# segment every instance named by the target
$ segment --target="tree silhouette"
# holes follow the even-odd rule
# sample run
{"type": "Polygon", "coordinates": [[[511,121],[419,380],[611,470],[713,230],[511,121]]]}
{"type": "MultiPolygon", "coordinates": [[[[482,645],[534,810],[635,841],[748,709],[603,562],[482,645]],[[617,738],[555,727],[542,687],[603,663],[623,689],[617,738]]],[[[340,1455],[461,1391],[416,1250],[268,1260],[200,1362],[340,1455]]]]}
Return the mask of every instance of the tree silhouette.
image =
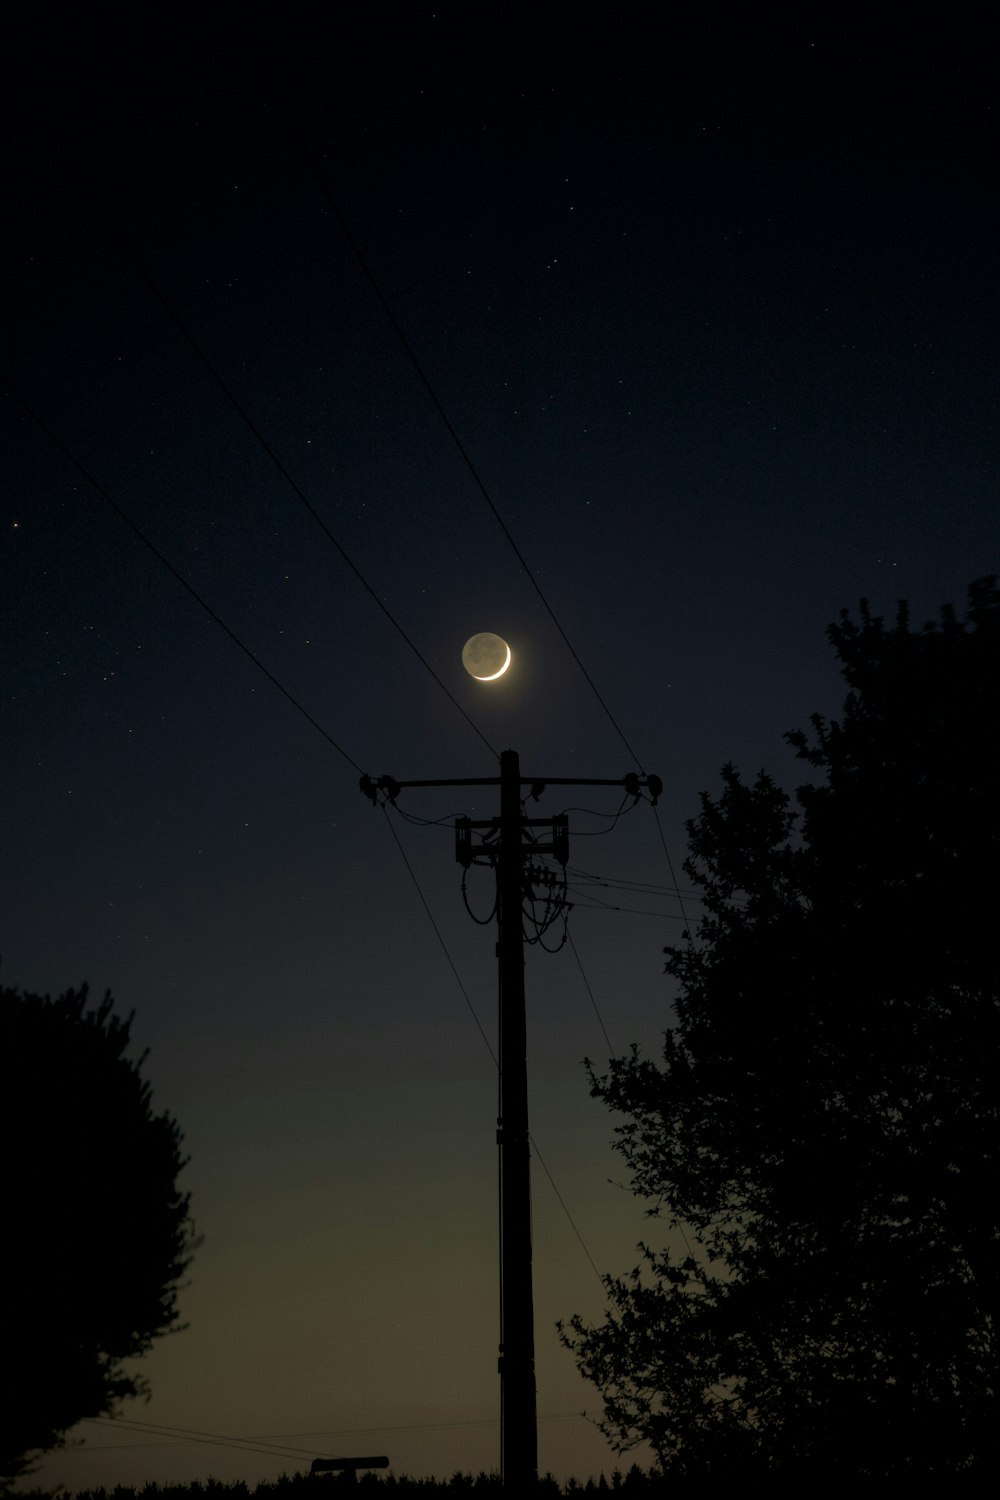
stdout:
{"type": "Polygon", "coordinates": [[[685,868],[705,901],[697,934],[664,951],[679,994],[660,1065],[634,1051],[591,1080],[592,1092],[625,1119],[615,1133],[636,1193],[685,1240],[685,1252],[642,1245],[640,1264],[624,1278],[606,1278],[612,1311],[601,1326],[573,1319],[561,1336],[605,1399],[604,1429],[619,1448],[647,1438],[669,1474],[823,1473],[847,1477],[991,1472],[1000,1442],[998,1387],[1000,1012],[997,937],[1000,595],[992,578],[973,585],[965,619],[946,607],[938,624],[911,631],[904,604],[891,628],[862,605],[858,624],[844,611],[829,633],[849,689],[842,719],[787,736],[815,778],[791,799],[763,772],[749,785],[728,765],[718,800],[703,795],[685,868]]]}
{"type": "Polygon", "coordinates": [[[0,1482],[27,1471],[31,1453],[57,1446],[66,1430],[83,1418],[110,1413],[121,1399],[146,1392],[145,1382],[121,1363],[147,1351],[155,1337],[175,1326],[177,1287],[193,1250],[188,1199],[175,1185],[183,1164],[180,1129],[168,1114],[153,1114],[150,1087],[139,1074],[146,1055],[135,1062],[125,1057],[132,1022],[114,1016],[110,994],[98,1007],[87,1010],[87,988],[52,998],[0,988],[0,1119],[5,1157],[5,1275],[0,1309],[0,1347],[5,1366],[5,1392],[0,1408],[0,1482]]]}

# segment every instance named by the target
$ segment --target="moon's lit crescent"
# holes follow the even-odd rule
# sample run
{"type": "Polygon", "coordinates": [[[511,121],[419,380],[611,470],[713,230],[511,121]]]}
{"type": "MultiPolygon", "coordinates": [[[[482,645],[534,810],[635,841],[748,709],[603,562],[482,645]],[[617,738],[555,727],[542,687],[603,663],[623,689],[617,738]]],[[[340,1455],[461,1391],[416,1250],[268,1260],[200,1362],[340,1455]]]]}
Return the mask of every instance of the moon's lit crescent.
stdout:
{"type": "Polygon", "coordinates": [[[496,680],[506,672],[512,659],[511,648],[503,638],[491,632],[481,632],[466,641],[462,654],[462,661],[468,673],[477,681],[487,682],[496,680]]]}
{"type": "Polygon", "coordinates": [[[506,659],[500,669],[494,673],[484,676],[477,676],[477,680],[484,681],[492,681],[502,676],[509,666],[511,659],[511,653],[509,645],[505,642],[506,648],[506,659]]]}

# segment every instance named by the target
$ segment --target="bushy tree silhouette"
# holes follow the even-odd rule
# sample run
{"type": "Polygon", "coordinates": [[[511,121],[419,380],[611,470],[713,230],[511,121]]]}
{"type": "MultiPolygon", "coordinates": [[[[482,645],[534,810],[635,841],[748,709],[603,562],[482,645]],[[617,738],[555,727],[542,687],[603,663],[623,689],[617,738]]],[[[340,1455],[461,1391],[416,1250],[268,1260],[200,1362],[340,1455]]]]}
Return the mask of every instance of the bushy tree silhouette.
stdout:
{"type": "Polygon", "coordinates": [[[53,1447],[78,1420],[111,1412],[120,1400],[144,1392],[145,1383],[122,1363],[147,1351],[155,1337],[175,1326],[177,1289],[193,1248],[188,1199],[176,1185],[183,1164],[180,1129],[169,1115],[153,1113],[150,1086],[140,1075],[143,1061],[126,1058],[131,1022],[114,1016],[110,995],[92,1009],[85,988],[55,998],[0,988],[0,1126],[4,1147],[4,1281],[0,1301],[0,1348],[5,1367],[4,1394],[0,1407],[0,1484],[28,1470],[32,1453],[53,1447]]]}
{"type": "Polygon", "coordinates": [[[829,633],[849,689],[841,720],[787,736],[815,777],[791,799],[763,772],[751,785],[727,765],[719,799],[703,796],[685,867],[706,903],[697,933],[665,953],[679,993],[660,1065],[634,1051],[591,1080],[593,1093],[623,1117],[616,1141],[649,1212],[687,1235],[684,1253],[642,1245],[640,1264],[624,1278],[607,1278],[612,1312],[598,1327],[573,1318],[562,1337],[605,1399],[605,1431],[619,1447],[650,1440],[668,1474],[803,1473],[877,1477],[910,1473],[987,1475],[996,1465],[999,1438],[997,1321],[1000,1286],[1000,997],[996,907],[1000,843],[1000,595],[992,578],[973,585],[965,619],[946,607],[939,623],[911,631],[904,605],[890,628],[862,603],[859,624],[845,612],[829,633]]]}

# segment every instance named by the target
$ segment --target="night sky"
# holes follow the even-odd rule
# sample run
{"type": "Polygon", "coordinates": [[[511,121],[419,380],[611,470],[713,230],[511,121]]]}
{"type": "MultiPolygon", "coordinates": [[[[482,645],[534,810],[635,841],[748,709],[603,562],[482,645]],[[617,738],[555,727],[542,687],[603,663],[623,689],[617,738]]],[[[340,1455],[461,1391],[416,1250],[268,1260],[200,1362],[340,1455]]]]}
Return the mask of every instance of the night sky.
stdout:
{"type": "MultiPolygon", "coordinates": [[[[495,814],[494,791],[405,792],[400,811],[444,823],[422,827],[374,808],[358,792],[358,770],[405,779],[494,776],[500,749],[518,749],[526,776],[615,778],[640,766],[664,778],[660,817],[674,872],[645,802],[613,824],[614,788],[548,790],[534,812],[569,816],[573,875],[572,947],[526,955],[532,1133],[570,1216],[536,1162],[533,1191],[540,1468],[584,1478],[616,1461],[588,1421],[601,1404],[556,1340],[555,1319],[602,1314],[600,1272],[628,1270],[639,1238],[664,1234],[622,1186],[609,1115],[589,1097],[583,1056],[603,1064],[611,1047],[655,1049],[671,1014],[661,948],[682,933],[684,825],[726,761],[804,781],[781,735],[843,701],[825,626],[864,596],[886,613],[904,596],[920,621],[996,566],[996,207],[986,40],[951,10],[921,33],[911,8],[872,6],[817,15],[777,6],[632,13],[410,6],[354,15],[293,3],[211,12],[44,14],[6,60],[3,172],[3,981],[53,994],[85,980],[129,1011],[156,1102],[183,1125],[195,1219],[203,1238],[181,1306],[188,1326],[144,1361],[154,1398],[124,1413],[151,1431],[87,1424],[39,1483],[271,1477],[322,1452],[386,1452],[399,1472],[492,1468],[498,1463],[496,1071],[468,1004],[496,1045],[495,932],[466,915],[448,816],[495,814]],[[483,629],[509,640],[514,661],[502,681],[478,685],[462,671],[462,643],[483,629]],[[526,574],[376,295],[366,265],[529,569],[526,574]],[[240,640],[243,652],[120,515],[121,511],[240,640]],[[290,1449],[270,1456],[211,1444],[220,1434],[290,1449]],[[392,834],[396,833],[462,983],[453,974],[392,834]]],[[[488,871],[471,871],[468,901],[484,917],[493,903],[488,871]]]]}

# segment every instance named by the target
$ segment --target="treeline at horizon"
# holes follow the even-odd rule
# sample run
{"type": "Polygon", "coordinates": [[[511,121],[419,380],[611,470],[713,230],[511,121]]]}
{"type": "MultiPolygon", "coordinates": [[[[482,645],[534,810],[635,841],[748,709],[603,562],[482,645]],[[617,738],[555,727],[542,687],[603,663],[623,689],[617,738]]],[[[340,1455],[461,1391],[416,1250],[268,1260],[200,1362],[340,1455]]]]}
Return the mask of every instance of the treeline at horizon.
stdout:
{"type": "MultiPolygon", "coordinates": [[[[61,1488],[56,1491],[22,1490],[12,1493],[12,1500],[213,1500],[224,1496],[234,1500],[261,1500],[265,1497],[307,1493],[318,1500],[328,1493],[384,1493],[400,1496],[464,1495],[487,1496],[505,1493],[499,1474],[482,1471],[476,1475],[457,1472],[448,1480],[362,1473],[356,1477],[351,1473],[282,1475],[278,1480],[248,1484],[242,1481],[224,1482],[211,1479],[181,1485],[148,1483],[140,1487],[120,1486],[79,1490],[61,1488]]],[[[635,1464],[625,1472],[616,1469],[608,1479],[604,1474],[582,1482],[572,1478],[561,1484],[549,1473],[539,1479],[535,1493],[541,1498],[610,1493],[661,1495],[664,1491],[664,1476],[656,1471],[644,1472],[635,1464]]]]}

